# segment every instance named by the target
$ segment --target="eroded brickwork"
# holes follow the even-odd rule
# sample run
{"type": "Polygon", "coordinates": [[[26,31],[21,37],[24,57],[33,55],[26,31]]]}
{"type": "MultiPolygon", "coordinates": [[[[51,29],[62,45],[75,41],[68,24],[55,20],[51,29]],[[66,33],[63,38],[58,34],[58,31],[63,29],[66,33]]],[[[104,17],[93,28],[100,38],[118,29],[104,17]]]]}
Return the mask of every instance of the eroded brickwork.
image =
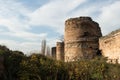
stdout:
{"type": "Polygon", "coordinates": [[[116,62],[120,63],[120,29],[115,31],[114,31],[109,34],[105,36],[100,38],[99,41],[100,47],[99,47],[102,52],[102,55],[106,57],[108,57],[108,62],[116,63],[116,62]]]}
{"type": "Polygon", "coordinates": [[[67,61],[71,61],[78,60],[80,58],[93,58],[96,54],[99,48],[99,44],[98,43],[99,37],[101,37],[102,36],[100,28],[98,23],[94,22],[90,17],[80,17],[78,18],[71,18],[67,20],[66,19],[65,26],[65,32],[64,36],[65,48],[65,62],[67,61]]]}

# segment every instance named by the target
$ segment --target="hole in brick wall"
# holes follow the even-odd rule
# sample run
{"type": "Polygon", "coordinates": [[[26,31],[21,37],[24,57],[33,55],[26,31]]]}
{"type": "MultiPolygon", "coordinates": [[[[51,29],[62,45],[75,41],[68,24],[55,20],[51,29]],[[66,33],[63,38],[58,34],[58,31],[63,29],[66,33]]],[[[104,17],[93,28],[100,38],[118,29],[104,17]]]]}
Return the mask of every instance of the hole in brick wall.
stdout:
{"type": "Polygon", "coordinates": [[[101,50],[97,50],[97,53],[95,53],[99,56],[101,56],[102,55],[101,50]]]}
{"type": "Polygon", "coordinates": [[[89,36],[89,33],[88,32],[84,32],[84,35],[82,36],[89,36]]]}

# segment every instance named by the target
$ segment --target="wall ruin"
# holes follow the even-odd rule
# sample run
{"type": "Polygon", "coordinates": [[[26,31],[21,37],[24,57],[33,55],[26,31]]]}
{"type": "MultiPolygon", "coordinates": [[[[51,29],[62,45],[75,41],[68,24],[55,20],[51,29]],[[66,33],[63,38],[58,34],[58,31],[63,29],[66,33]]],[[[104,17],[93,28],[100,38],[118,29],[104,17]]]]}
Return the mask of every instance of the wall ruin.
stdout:
{"type": "Polygon", "coordinates": [[[101,51],[103,56],[108,57],[108,62],[114,63],[118,63],[116,62],[120,63],[120,29],[115,31],[114,31],[107,35],[100,38],[99,41],[100,46],[99,47],[101,51]]]}

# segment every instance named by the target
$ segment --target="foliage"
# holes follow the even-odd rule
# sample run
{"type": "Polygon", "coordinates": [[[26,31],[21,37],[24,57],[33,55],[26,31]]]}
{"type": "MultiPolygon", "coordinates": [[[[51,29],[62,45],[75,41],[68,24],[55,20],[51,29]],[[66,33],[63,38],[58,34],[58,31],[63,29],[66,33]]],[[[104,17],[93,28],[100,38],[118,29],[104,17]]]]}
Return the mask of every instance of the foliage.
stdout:
{"type": "Polygon", "coordinates": [[[44,38],[41,43],[41,52],[44,56],[45,55],[46,47],[46,40],[44,38]]]}
{"type": "Polygon", "coordinates": [[[112,64],[106,63],[106,58],[102,57],[97,57],[93,59],[90,60],[86,59],[81,59],[80,61],[70,62],[66,62],[58,61],[54,60],[49,57],[49,58],[44,56],[44,55],[37,54],[33,54],[29,56],[25,56],[22,52],[16,51],[12,51],[8,49],[4,46],[4,49],[2,45],[0,48],[0,55],[4,56],[4,62],[5,70],[3,78],[0,80],[120,80],[120,64],[112,64]]]}
{"type": "Polygon", "coordinates": [[[4,57],[4,66],[5,68],[4,73],[4,77],[3,75],[4,80],[16,80],[17,78],[17,74],[16,73],[18,72],[20,68],[19,67],[20,65],[19,64],[23,58],[24,57],[25,57],[23,53],[19,51],[13,51],[9,50],[6,46],[0,46],[0,55],[4,57]]]}

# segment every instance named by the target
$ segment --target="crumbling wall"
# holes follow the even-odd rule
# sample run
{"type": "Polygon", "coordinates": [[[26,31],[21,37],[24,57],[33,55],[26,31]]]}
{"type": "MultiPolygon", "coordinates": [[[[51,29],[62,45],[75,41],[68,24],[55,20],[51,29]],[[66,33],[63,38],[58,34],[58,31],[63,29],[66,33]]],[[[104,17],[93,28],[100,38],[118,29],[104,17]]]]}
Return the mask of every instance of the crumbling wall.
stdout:
{"type": "Polygon", "coordinates": [[[68,61],[72,61],[77,60],[81,58],[93,58],[96,54],[98,50],[99,45],[98,41],[100,36],[101,37],[102,36],[100,28],[98,23],[97,23],[93,21],[92,20],[90,17],[80,17],[78,18],[71,18],[67,20],[66,19],[65,26],[65,31],[64,38],[65,42],[64,40],[65,44],[65,62],[68,61]]]}
{"type": "Polygon", "coordinates": [[[120,29],[115,31],[114,31],[109,34],[105,36],[100,38],[99,41],[100,46],[99,47],[101,51],[103,56],[108,57],[108,62],[115,63],[117,62],[120,63],[120,29]]]}
{"type": "Polygon", "coordinates": [[[57,60],[61,60],[64,61],[64,42],[57,42],[56,49],[56,58],[57,60]]]}

